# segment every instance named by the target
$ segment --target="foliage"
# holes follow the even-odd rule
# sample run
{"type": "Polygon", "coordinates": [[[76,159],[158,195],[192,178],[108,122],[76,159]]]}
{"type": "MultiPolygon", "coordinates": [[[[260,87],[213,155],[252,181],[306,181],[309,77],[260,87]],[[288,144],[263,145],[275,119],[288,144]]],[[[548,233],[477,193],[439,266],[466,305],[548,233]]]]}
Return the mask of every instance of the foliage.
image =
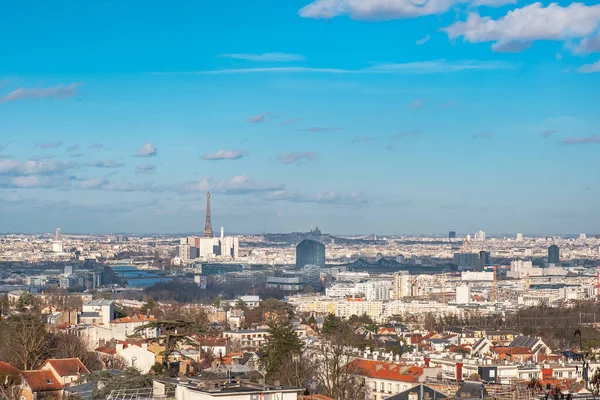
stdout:
{"type": "Polygon", "coordinates": [[[110,395],[113,390],[136,389],[152,387],[152,376],[142,374],[134,368],[129,368],[121,374],[118,374],[113,371],[99,371],[91,374],[88,378],[88,380],[97,384],[97,386],[92,395],[92,399],[105,399],[110,395]]]}
{"type": "Polygon", "coordinates": [[[299,376],[295,373],[296,369],[289,367],[293,366],[298,367],[300,356],[304,347],[302,342],[296,333],[293,329],[289,320],[283,320],[269,325],[269,331],[270,335],[263,349],[262,364],[266,372],[267,379],[271,382],[277,380],[286,385],[297,385],[300,380],[299,376]]]}
{"type": "Polygon", "coordinates": [[[325,318],[323,323],[322,332],[325,335],[333,334],[337,332],[340,328],[341,320],[333,314],[328,314],[325,318]]]}

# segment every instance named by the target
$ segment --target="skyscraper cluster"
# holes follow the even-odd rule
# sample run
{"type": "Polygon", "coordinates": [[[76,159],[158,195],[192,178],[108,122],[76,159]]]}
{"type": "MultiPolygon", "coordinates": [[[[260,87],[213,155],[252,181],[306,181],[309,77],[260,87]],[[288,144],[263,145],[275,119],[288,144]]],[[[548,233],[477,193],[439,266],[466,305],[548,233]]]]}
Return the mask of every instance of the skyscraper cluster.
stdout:
{"type": "Polygon", "coordinates": [[[210,201],[211,197],[210,192],[207,191],[206,197],[207,199],[204,232],[202,237],[196,236],[192,236],[180,239],[180,244],[178,248],[178,256],[182,261],[194,260],[199,258],[206,259],[210,259],[220,257],[235,259],[238,257],[239,247],[239,238],[224,235],[224,229],[222,226],[220,236],[215,238],[213,233],[210,201]]]}

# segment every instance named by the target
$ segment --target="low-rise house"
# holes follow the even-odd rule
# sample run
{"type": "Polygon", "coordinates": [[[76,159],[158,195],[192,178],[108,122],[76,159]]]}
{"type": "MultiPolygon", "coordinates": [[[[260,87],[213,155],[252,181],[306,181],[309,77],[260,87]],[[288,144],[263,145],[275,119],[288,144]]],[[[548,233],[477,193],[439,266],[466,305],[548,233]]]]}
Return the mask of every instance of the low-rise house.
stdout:
{"type": "Polygon", "coordinates": [[[509,361],[523,364],[534,359],[534,355],[530,349],[523,347],[494,347],[493,351],[495,359],[503,361],[505,360],[509,361]]]}
{"type": "Polygon", "coordinates": [[[395,394],[400,393],[415,386],[420,383],[425,381],[428,377],[436,377],[441,369],[435,368],[402,365],[397,363],[371,360],[357,359],[348,364],[348,368],[359,377],[365,378],[365,384],[369,391],[370,399],[377,400],[381,400],[395,394]]]}
{"type": "Polygon", "coordinates": [[[91,373],[78,358],[70,358],[66,359],[49,359],[38,369],[42,371],[50,371],[58,380],[62,386],[69,386],[74,382],[79,380],[82,375],[88,375],[91,373]]]}
{"type": "Polygon", "coordinates": [[[60,382],[58,378],[54,375],[52,371],[48,370],[39,371],[38,369],[33,371],[23,371],[20,373],[21,377],[21,387],[20,400],[35,400],[42,397],[58,399],[62,398],[64,386],[60,382]]]}
{"type": "Polygon", "coordinates": [[[548,346],[543,342],[541,338],[537,337],[522,336],[518,336],[507,346],[513,348],[517,347],[524,348],[531,350],[534,360],[538,361],[537,360],[539,355],[548,355],[552,353],[548,346]]]}

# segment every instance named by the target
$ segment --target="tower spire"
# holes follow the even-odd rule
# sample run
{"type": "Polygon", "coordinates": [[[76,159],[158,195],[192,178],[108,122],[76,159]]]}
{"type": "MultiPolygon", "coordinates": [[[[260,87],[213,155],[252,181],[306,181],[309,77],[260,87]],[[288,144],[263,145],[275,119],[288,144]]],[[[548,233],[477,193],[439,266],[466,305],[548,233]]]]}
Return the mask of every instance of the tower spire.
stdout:
{"type": "Polygon", "coordinates": [[[213,234],[211,218],[210,199],[211,195],[209,190],[207,190],[206,196],[207,200],[206,209],[206,216],[204,232],[204,237],[211,238],[213,237],[213,234]]]}

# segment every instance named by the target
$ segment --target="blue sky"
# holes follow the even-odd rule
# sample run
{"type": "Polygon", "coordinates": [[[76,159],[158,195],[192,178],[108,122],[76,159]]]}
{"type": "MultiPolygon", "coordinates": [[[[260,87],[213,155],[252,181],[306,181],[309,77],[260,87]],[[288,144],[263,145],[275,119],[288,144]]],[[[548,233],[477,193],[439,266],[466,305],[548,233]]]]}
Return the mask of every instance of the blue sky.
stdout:
{"type": "Polygon", "coordinates": [[[315,0],[208,2],[170,1],[90,1],[61,2],[33,1],[8,2],[0,7],[0,37],[4,37],[0,61],[0,231],[41,232],[60,227],[66,232],[190,232],[203,230],[204,193],[209,186],[213,195],[213,223],[234,232],[307,230],[311,224],[333,233],[440,233],[452,230],[467,233],[482,229],[491,233],[594,233],[600,223],[600,175],[598,164],[600,149],[600,5],[593,1],[533,3],[519,0],[315,0]]]}

